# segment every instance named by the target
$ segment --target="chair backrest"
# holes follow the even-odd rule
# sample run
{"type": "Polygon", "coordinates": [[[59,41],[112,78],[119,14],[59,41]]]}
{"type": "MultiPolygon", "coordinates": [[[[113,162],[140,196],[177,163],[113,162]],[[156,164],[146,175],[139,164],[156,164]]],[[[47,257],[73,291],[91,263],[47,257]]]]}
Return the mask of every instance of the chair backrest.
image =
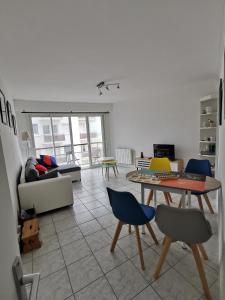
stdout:
{"type": "Polygon", "coordinates": [[[112,206],[113,213],[117,219],[127,224],[136,225],[141,225],[145,224],[149,221],[135,197],[131,193],[127,192],[122,192],[113,190],[109,188],[107,188],[107,190],[110,202],[111,208],[112,206]]]}
{"type": "Polygon", "coordinates": [[[186,209],[171,207],[164,205],[158,205],[156,212],[155,220],[160,230],[167,236],[171,237],[175,241],[182,241],[188,244],[197,244],[205,242],[212,236],[212,232],[210,224],[207,220],[202,212],[198,209],[186,209]]]}
{"type": "Polygon", "coordinates": [[[207,160],[190,159],[187,164],[186,169],[185,167],[185,172],[199,174],[199,175],[203,175],[212,177],[211,166],[209,160],[205,159],[207,160]]]}
{"type": "Polygon", "coordinates": [[[150,164],[149,169],[153,171],[164,172],[170,172],[171,170],[170,162],[168,158],[164,157],[162,158],[152,158],[150,164]]]}

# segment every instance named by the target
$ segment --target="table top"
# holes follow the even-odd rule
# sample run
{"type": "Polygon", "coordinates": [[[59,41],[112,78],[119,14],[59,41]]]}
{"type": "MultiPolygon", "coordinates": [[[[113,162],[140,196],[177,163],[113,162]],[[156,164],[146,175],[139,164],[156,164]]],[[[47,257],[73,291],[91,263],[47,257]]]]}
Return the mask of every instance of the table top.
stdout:
{"type": "Polygon", "coordinates": [[[152,175],[142,174],[138,171],[132,171],[132,172],[127,173],[126,178],[130,181],[142,184],[146,184],[151,186],[154,187],[160,186],[161,187],[165,187],[194,192],[201,192],[203,193],[218,190],[221,186],[221,182],[216,179],[215,178],[206,176],[206,180],[204,181],[194,180],[182,178],[174,179],[159,180],[152,178],[152,175]]]}

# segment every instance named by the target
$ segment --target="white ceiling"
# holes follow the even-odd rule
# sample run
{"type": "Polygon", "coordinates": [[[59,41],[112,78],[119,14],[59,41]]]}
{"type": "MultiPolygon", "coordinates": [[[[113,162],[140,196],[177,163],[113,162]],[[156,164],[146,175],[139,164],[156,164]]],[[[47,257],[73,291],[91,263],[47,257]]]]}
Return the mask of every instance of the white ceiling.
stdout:
{"type": "Polygon", "coordinates": [[[218,77],[219,67],[219,50],[222,31],[223,7],[223,0],[13,0],[0,0],[0,72],[10,90],[13,97],[19,99],[35,100],[91,102],[111,102],[124,100],[145,98],[160,91],[199,81],[214,79],[218,77]],[[103,96],[99,96],[95,85],[102,80],[121,81],[121,90],[115,89],[109,92],[105,91],[103,96]]]}

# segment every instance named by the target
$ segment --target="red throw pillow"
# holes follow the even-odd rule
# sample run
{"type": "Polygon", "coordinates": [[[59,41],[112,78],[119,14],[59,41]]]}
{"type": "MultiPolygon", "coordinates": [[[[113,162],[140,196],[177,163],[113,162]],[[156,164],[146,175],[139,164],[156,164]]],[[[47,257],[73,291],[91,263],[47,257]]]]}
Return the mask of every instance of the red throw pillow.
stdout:
{"type": "Polygon", "coordinates": [[[47,172],[47,168],[40,164],[36,164],[35,167],[38,171],[39,173],[39,175],[45,174],[47,172]]]}

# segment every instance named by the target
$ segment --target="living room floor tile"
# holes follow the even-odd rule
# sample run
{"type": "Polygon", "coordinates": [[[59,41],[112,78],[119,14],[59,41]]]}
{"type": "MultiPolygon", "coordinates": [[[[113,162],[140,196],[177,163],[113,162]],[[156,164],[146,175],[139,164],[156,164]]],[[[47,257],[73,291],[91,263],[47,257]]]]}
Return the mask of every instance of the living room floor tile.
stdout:
{"type": "Polygon", "coordinates": [[[64,259],[65,259],[66,265],[68,265],[82,258],[91,254],[91,251],[85,239],[82,239],[75,241],[62,247],[62,251],[64,259]]]}
{"type": "Polygon", "coordinates": [[[47,239],[46,237],[42,240],[42,244],[41,248],[33,250],[33,257],[35,258],[42,255],[47,254],[47,253],[59,248],[60,247],[59,244],[58,240],[57,235],[52,235],[54,236],[49,236],[47,239]]]}
{"type": "Polygon", "coordinates": [[[106,230],[101,230],[86,237],[86,239],[89,245],[92,250],[92,251],[96,251],[110,244],[112,240],[110,236],[108,234],[106,230]]]}
{"type": "MultiPolygon", "coordinates": [[[[126,255],[129,259],[130,258],[134,256],[138,253],[138,249],[137,242],[135,234],[131,234],[129,235],[124,237],[120,239],[119,239],[117,243],[118,245],[126,255]]],[[[141,241],[142,250],[149,248],[149,244],[148,246],[144,241],[141,241]]],[[[115,250],[116,252],[116,247],[115,250]]]]}
{"type": "Polygon", "coordinates": [[[79,228],[77,227],[73,227],[58,233],[58,237],[60,245],[62,246],[72,242],[80,239],[84,237],[83,236],[79,228]]]}
{"type": "Polygon", "coordinates": [[[102,206],[102,203],[96,200],[93,201],[85,203],[85,205],[89,210],[94,209],[95,209],[102,206]]]}
{"type": "Polygon", "coordinates": [[[115,293],[119,300],[120,299],[130,299],[143,290],[147,285],[147,283],[136,268],[135,268],[129,260],[118,267],[106,274],[106,276],[115,293]]]}
{"type": "Polygon", "coordinates": [[[58,233],[65,230],[70,228],[73,227],[77,226],[75,219],[75,217],[73,216],[68,216],[68,217],[62,220],[59,220],[54,222],[56,230],[57,234],[58,233]]]}
{"type": "Polygon", "coordinates": [[[56,231],[53,223],[49,223],[51,224],[43,225],[41,226],[40,224],[40,233],[41,237],[45,238],[46,237],[56,234],[56,231]]]}
{"type": "Polygon", "coordinates": [[[118,221],[112,213],[110,213],[108,214],[97,218],[98,221],[102,226],[104,228],[110,227],[111,225],[119,223],[118,222],[118,221]]]}
{"type": "Polygon", "coordinates": [[[68,266],[68,270],[72,287],[74,292],[76,292],[83,288],[103,275],[103,274],[93,255],[86,257],[68,266]]]}
{"type": "Polygon", "coordinates": [[[72,290],[70,284],[66,269],[62,269],[62,270],[56,272],[44,279],[40,280],[39,284],[37,300],[62,300],[68,297],[72,294],[72,290]]]}
{"type": "Polygon", "coordinates": [[[102,269],[104,273],[106,273],[110,271],[116,267],[120,265],[127,260],[127,258],[123,252],[118,248],[113,252],[110,251],[110,245],[109,245],[105,247],[95,252],[94,251],[94,256],[95,256],[102,269]]]}
{"type": "Polygon", "coordinates": [[[149,286],[145,289],[135,297],[134,296],[133,300],[148,300],[146,299],[153,300],[161,300],[161,299],[157,293],[155,292],[151,286],[149,286]]]}
{"type": "Polygon", "coordinates": [[[95,220],[90,220],[92,221],[89,221],[85,223],[79,225],[81,232],[86,236],[93,233],[98,231],[102,229],[101,225],[95,220]]]}
{"type": "Polygon", "coordinates": [[[110,212],[106,207],[102,206],[100,207],[98,207],[94,209],[91,209],[90,211],[96,218],[99,217],[109,214],[110,212]]]}
{"type": "Polygon", "coordinates": [[[89,285],[85,288],[75,294],[76,299],[79,300],[115,300],[117,299],[112,289],[105,278],[103,277],[100,278],[89,285]]]}
{"type": "Polygon", "coordinates": [[[159,279],[153,282],[152,286],[159,294],[163,299],[173,300],[176,299],[183,299],[187,300],[192,299],[192,300],[200,298],[201,294],[178,273],[172,268],[168,271],[168,272],[164,273],[159,279]]]}
{"type": "Polygon", "coordinates": [[[33,260],[33,272],[36,273],[40,273],[41,278],[45,277],[50,274],[64,267],[65,266],[62,254],[60,250],[59,249],[48,253],[48,254],[38,257],[33,260]]]}
{"type": "Polygon", "coordinates": [[[88,211],[87,211],[76,215],[75,217],[77,224],[80,224],[85,223],[94,219],[94,216],[88,211]]]}
{"type": "MultiPolygon", "coordinates": [[[[180,262],[174,266],[174,269],[185,277],[187,281],[188,281],[194,286],[201,292],[202,292],[202,287],[198,271],[196,265],[193,255],[186,255],[180,262]]],[[[218,276],[218,275],[216,271],[209,267],[203,262],[205,272],[208,284],[210,286],[217,280],[218,276]]]]}
{"type": "MultiPolygon", "coordinates": [[[[150,283],[154,281],[153,274],[155,270],[157,264],[160,257],[155,251],[150,248],[149,248],[143,251],[143,253],[145,266],[145,270],[143,272],[141,269],[140,259],[139,255],[134,256],[131,260],[134,264],[140,271],[147,281],[150,283]]],[[[162,274],[170,268],[170,266],[165,262],[162,268],[161,273],[162,274]]]]}

